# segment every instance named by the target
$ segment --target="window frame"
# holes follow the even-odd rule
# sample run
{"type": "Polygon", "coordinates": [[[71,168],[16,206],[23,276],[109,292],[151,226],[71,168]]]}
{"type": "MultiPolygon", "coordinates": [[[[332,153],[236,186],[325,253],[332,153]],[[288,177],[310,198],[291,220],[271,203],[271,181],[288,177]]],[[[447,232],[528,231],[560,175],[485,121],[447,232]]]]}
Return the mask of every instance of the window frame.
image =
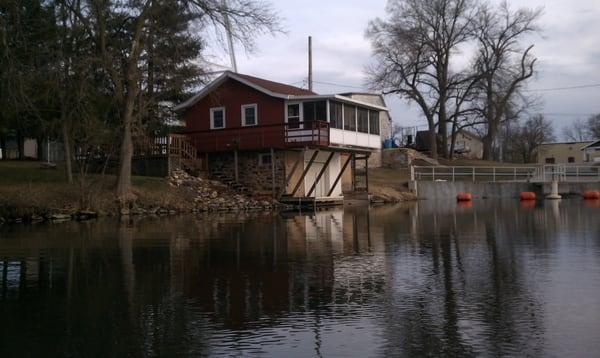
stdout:
{"type": "Polygon", "coordinates": [[[355,105],[344,104],[343,107],[343,111],[344,115],[343,120],[343,126],[344,126],[343,130],[351,132],[357,132],[357,106],[355,105]],[[354,116],[353,121],[348,120],[350,118],[346,118],[346,108],[353,109],[348,111],[350,113],[354,113],[353,118],[354,116]],[[350,122],[353,122],[353,125],[349,125],[352,123],[350,122]]]}
{"type": "Polygon", "coordinates": [[[226,109],[223,105],[222,107],[211,107],[210,110],[210,128],[211,130],[224,129],[226,128],[226,109]],[[223,125],[220,127],[216,127],[214,121],[214,113],[217,111],[222,111],[222,115],[223,125]]]}
{"type": "Polygon", "coordinates": [[[257,103],[250,103],[252,104],[247,104],[241,105],[241,126],[244,127],[248,127],[257,126],[258,124],[258,116],[257,103]],[[246,109],[249,108],[253,108],[254,110],[254,117],[255,123],[253,124],[247,124],[246,121],[246,109]]]}
{"type": "Polygon", "coordinates": [[[285,108],[285,122],[287,125],[287,129],[303,129],[304,128],[303,119],[302,121],[303,115],[303,107],[302,102],[287,102],[285,108]],[[291,106],[292,105],[297,105],[298,107],[298,117],[294,116],[293,118],[298,118],[298,122],[297,127],[293,127],[293,128],[289,125],[289,106],[291,106]]]}
{"type": "Polygon", "coordinates": [[[329,108],[328,112],[329,118],[328,120],[330,124],[330,128],[343,130],[343,111],[344,113],[343,102],[331,101],[329,103],[329,108]],[[332,121],[334,120],[332,116],[331,116],[333,108],[337,108],[335,109],[337,116],[338,114],[339,124],[337,119],[336,118],[336,122],[334,126],[332,121]],[[337,112],[338,106],[339,104],[339,113],[337,112]]]}
{"type": "Polygon", "coordinates": [[[373,110],[369,110],[369,134],[380,136],[381,134],[381,121],[380,119],[381,115],[380,111],[373,110]],[[376,133],[372,131],[373,127],[372,126],[374,123],[378,132],[376,133]],[[375,113],[377,114],[376,118],[375,118],[370,117],[375,113]]]}
{"type": "Polygon", "coordinates": [[[369,134],[370,125],[369,118],[369,109],[362,107],[358,107],[357,105],[356,118],[356,132],[365,134],[369,134]],[[361,116],[362,113],[362,115],[366,114],[366,118],[365,116],[361,116]],[[362,128],[362,127],[366,127],[367,128],[362,128]]]}

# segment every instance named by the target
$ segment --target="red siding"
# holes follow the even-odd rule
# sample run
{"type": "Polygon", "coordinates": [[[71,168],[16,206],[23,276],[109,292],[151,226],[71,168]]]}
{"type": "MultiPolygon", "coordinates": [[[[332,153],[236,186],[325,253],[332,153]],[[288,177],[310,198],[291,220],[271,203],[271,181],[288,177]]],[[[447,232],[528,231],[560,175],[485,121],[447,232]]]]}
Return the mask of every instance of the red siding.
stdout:
{"type": "Polygon", "coordinates": [[[271,97],[263,93],[232,79],[227,79],[224,83],[211,93],[203,98],[191,107],[185,114],[186,125],[188,131],[204,131],[210,129],[210,108],[215,107],[226,107],[226,119],[225,117],[226,128],[241,128],[241,105],[257,103],[257,112],[258,126],[284,123],[285,118],[284,105],[284,99],[271,97]]]}

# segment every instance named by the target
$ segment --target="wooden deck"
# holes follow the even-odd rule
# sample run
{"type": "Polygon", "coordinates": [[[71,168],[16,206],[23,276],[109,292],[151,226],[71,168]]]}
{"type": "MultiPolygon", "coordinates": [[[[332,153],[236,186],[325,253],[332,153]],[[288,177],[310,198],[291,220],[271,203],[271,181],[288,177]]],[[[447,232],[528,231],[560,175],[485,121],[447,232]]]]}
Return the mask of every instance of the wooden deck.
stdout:
{"type": "Polygon", "coordinates": [[[344,200],[344,196],[334,197],[301,197],[283,196],[278,200],[285,204],[295,205],[303,207],[317,207],[332,206],[343,205],[344,200]]]}

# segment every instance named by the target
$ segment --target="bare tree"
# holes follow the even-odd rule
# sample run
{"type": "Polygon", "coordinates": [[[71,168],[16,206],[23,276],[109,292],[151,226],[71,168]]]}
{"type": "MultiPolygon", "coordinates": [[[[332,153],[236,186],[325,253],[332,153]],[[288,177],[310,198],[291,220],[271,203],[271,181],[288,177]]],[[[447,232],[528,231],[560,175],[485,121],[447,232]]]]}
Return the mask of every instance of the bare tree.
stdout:
{"type": "Polygon", "coordinates": [[[513,144],[513,150],[521,156],[524,163],[526,163],[535,161],[535,157],[537,153],[537,149],[540,144],[555,140],[552,123],[541,114],[537,114],[527,119],[514,135],[513,144]]]}
{"type": "Polygon", "coordinates": [[[387,6],[388,18],[370,21],[366,36],[371,40],[375,62],[368,70],[372,87],[380,89],[386,94],[394,93],[418,105],[428,123],[431,146],[431,154],[435,159],[438,154],[438,138],[441,145],[440,151],[444,156],[448,157],[448,124],[453,113],[449,113],[448,102],[456,89],[471,78],[453,70],[452,59],[461,45],[470,39],[472,26],[474,2],[470,0],[390,0],[387,6]]]}
{"type": "MultiPolygon", "coordinates": [[[[101,67],[111,83],[111,88],[119,110],[120,128],[120,147],[118,176],[115,195],[122,205],[127,205],[136,199],[131,187],[131,164],[133,152],[132,130],[139,116],[136,110],[142,90],[141,79],[143,73],[141,57],[148,49],[148,35],[152,17],[161,17],[160,6],[152,6],[156,3],[169,3],[165,0],[128,0],[124,1],[110,0],[62,0],[81,21],[95,42],[101,67]]],[[[186,5],[180,8],[197,15],[189,21],[198,21],[202,24],[211,24],[222,30],[227,18],[230,22],[233,37],[246,46],[251,46],[253,37],[258,33],[278,30],[278,18],[268,5],[262,2],[253,0],[231,0],[228,7],[222,0],[181,0],[180,3],[186,5]]]]}
{"type": "Polygon", "coordinates": [[[600,139],[600,114],[596,114],[588,118],[587,123],[587,132],[590,138],[593,139],[600,139]]]}
{"type": "Polygon", "coordinates": [[[475,34],[478,45],[478,54],[475,64],[475,69],[482,77],[479,88],[481,95],[479,110],[486,123],[486,132],[483,138],[483,159],[490,160],[492,155],[493,145],[502,121],[506,119],[505,113],[515,95],[524,85],[526,81],[534,75],[536,59],[531,52],[533,45],[523,49],[520,42],[526,35],[539,31],[536,22],[542,14],[541,9],[533,10],[524,8],[514,11],[510,9],[507,3],[503,2],[496,10],[485,4],[480,8],[475,23],[475,34]]]}
{"type": "Polygon", "coordinates": [[[587,122],[581,119],[577,119],[570,125],[562,128],[562,132],[563,136],[568,140],[573,141],[584,141],[590,139],[590,134],[588,133],[587,122]]]}

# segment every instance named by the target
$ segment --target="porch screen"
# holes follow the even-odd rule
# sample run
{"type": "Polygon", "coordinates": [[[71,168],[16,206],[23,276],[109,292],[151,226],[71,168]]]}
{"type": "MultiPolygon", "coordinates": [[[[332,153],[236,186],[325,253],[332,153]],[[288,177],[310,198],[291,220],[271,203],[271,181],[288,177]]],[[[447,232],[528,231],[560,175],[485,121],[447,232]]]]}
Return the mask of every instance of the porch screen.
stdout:
{"type": "Polygon", "coordinates": [[[369,111],[366,109],[362,108],[358,108],[358,117],[357,121],[358,125],[358,131],[364,133],[368,133],[369,127],[369,111]]]}
{"type": "Polygon", "coordinates": [[[288,128],[293,129],[299,128],[300,124],[300,109],[299,104],[289,104],[288,107],[287,112],[288,128]]]}
{"type": "Polygon", "coordinates": [[[313,122],[318,121],[322,121],[326,122],[327,118],[326,107],[326,101],[314,101],[312,102],[304,102],[303,105],[304,128],[312,128],[313,122]]]}
{"type": "Polygon", "coordinates": [[[344,129],[343,128],[343,121],[342,110],[343,108],[342,103],[336,102],[330,102],[330,128],[344,129]]]}
{"type": "Polygon", "coordinates": [[[379,112],[377,111],[370,111],[369,114],[369,124],[370,134],[380,135],[380,129],[379,112]]]}
{"type": "Polygon", "coordinates": [[[356,107],[351,105],[348,105],[344,104],[344,130],[356,131],[356,107]]]}

